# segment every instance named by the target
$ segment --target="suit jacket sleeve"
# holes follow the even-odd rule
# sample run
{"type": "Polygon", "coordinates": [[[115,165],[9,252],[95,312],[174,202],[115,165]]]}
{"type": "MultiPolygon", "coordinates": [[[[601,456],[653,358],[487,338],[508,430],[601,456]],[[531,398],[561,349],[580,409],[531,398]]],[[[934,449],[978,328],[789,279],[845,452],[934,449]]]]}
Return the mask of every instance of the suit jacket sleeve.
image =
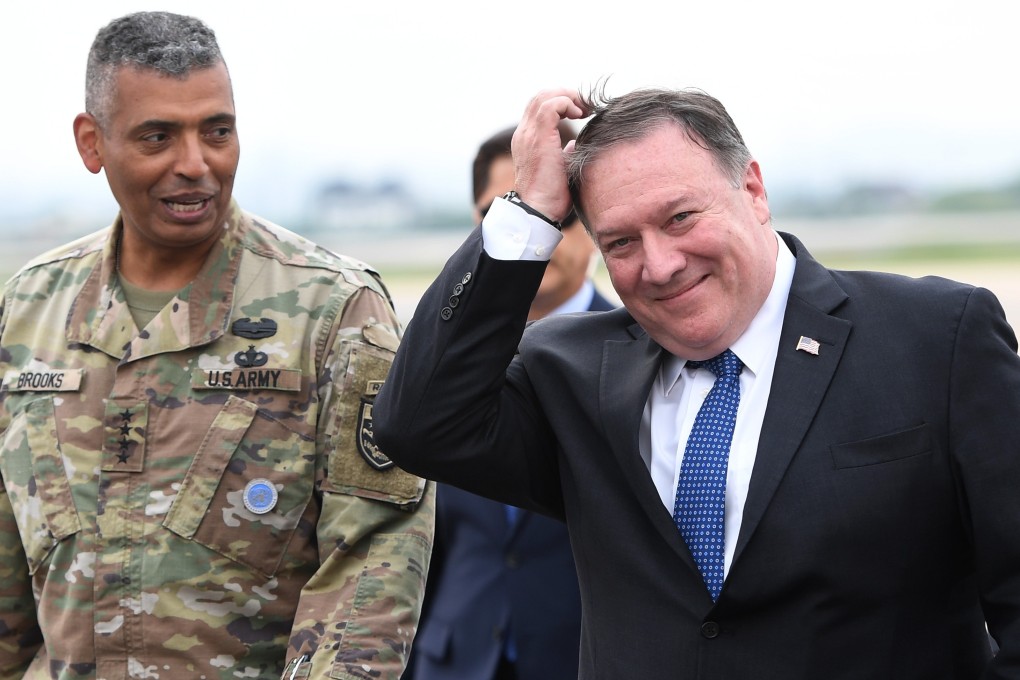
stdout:
{"type": "Polygon", "coordinates": [[[985,675],[989,678],[1020,678],[1016,669],[1020,666],[1020,440],[1017,435],[1020,418],[1020,365],[1015,338],[996,299],[987,290],[975,289],[968,300],[959,324],[952,360],[950,391],[949,436],[961,486],[962,512],[973,541],[977,575],[984,613],[990,631],[1001,649],[985,675]]]}
{"type": "Polygon", "coordinates": [[[481,232],[477,228],[450,260],[423,297],[401,343],[388,378],[376,402],[375,437],[384,452],[406,470],[498,500],[562,517],[554,434],[515,353],[526,324],[529,307],[546,268],[546,262],[494,260],[483,251],[481,232]]]}

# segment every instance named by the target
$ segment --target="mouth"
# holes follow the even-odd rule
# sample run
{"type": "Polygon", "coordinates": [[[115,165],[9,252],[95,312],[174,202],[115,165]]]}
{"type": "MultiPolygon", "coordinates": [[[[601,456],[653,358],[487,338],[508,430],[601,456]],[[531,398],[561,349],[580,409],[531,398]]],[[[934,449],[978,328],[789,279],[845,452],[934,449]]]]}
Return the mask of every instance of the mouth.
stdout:
{"type": "Polygon", "coordinates": [[[206,199],[184,200],[178,200],[166,199],[162,202],[173,212],[182,213],[195,213],[200,211],[208,205],[211,199],[205,198],[206,199]]]}
{"type": "Polygon", "coordinates": [[[655,298],[659,301],[670,301],[680,299],[686,296],[703,283],[710,275],[706,274],[701,277],[693,281],[681,288],[655,298]]]}
{"type": "Polygon", "coordinates": [[[160,199],[166,210],[166,213],[171,220],[183,223],[201,222],[208,214],[212,208],[213,196],[178,196],[170,198],[160,199]]]}

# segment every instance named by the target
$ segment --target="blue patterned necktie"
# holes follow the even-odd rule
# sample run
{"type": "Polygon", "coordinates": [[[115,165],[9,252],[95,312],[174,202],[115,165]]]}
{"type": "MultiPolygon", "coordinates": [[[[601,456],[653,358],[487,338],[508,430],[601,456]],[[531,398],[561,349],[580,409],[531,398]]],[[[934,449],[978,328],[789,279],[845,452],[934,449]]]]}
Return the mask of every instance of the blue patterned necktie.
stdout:
{"type": "Polygon", "coordinates": [[[717,600],[722,587],[724,571],[724,510],[728,457],[740,398],[739,379],[743,364],[730,349],[707,361],[686,363],[688,367],[710,369],[717,379],[697,414],[685,448],[677,489],[673,517],[676,525],[688,546],[702,575],[713,601],[717,600]]]}

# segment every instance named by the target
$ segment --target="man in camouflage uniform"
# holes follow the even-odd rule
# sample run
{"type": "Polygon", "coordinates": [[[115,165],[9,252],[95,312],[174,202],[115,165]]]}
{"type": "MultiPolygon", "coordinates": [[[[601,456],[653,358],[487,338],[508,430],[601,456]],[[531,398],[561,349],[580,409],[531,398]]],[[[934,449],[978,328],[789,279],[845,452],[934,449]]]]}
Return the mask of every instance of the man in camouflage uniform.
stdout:
{"type": "Polygon", "coordinates": [[[34,260],[6,284],[0,316],[0,678],[190,679],[195,678],[399,678],[416,628],[434,523],[434,487],[398,469],[373,445],[372,405],[398,343],[399,327],[385,289],[373,271],[240,210],[230,197],[239,154],[229,76],[211,31],[195,19],[160,13],[142,13],[118,19],[99,32],[89,57],[86,112],[75,119],[75,137],[84,163],[93,173],[103,169],[122,211],[111,227],[34,260]]]}

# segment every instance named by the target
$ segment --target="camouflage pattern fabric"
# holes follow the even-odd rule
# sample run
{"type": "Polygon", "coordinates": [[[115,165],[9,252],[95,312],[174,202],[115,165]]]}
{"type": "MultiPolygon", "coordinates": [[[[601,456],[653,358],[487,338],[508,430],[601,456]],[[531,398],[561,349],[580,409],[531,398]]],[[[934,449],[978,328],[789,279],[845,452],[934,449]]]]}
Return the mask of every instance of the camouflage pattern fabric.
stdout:
{"type": "Polygon", "coordinates": [[[199,275],[140,332],[134,325],[116,275],[116,246],[121,223],[34,260],[7,283],[0,312],[0,474],[0,678],[104,679],[399,678],[417,625],[434,527],[434,486],[393,466],[372,439],[372,401],[387,372],[401,332],[386,291],[372,270],[239,210],[237,205],[199,275]]]}

